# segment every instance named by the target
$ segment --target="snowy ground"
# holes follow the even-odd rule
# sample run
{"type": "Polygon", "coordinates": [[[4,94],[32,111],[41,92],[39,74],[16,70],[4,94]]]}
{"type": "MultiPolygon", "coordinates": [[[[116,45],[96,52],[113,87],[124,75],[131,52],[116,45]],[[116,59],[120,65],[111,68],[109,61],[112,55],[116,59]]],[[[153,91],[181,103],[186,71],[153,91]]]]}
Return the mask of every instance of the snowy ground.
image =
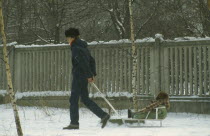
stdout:
{"type": "MultiPolygon", "coordinates": [[[[106,128],[102,129],[100,127],[99,119],[88,110],[83,107],[80,111],[80,130],[62,130],[62,126],[63,127],[69,124],[69,113],[68,109],[47,108],[41,107],[43,108],[37,107],[19,107],[19,113],[21,118],[21,122],[24,136],[210,136],[210,115],[187,114],[185,113],[169,113],[167,118],[163,122],[163,127],[155,127],[155,125],[159,126],[159,122],[146,122],[146,126],[154,126],[152,127],[130,128],[123,125],[122,126],[114,125],[109,123],[106,128]]],[[[0,136],[17,136],[16,131],[12,109],[10,105],[0,105],[0,136]]],[[[121,111],[122,115],[126,117],[126,111],[121,111]]]]}

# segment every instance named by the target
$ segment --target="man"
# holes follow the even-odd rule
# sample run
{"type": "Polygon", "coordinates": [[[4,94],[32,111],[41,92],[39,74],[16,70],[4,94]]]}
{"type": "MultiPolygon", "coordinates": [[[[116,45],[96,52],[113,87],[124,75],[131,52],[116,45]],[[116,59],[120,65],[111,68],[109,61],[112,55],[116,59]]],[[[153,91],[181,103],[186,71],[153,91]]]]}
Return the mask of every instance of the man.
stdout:
{"type": "Polygon", "coordinates": [[[71,47],[72,55],[72,60],[73,70],[72,68],[73,77],[72,84],[70,102],[70,117],[71,121],[69,126],[62,128],[65,129],[79,129],[79,110],[78,105],[79,97],[81,97],[81,99],[85,106],[89,109],[97,116],[102,119],[101,120],[102,126],[100,127],[104,128],[106,124],[110,117],[110,115],[103,111],[96,103],[91,100],[90,99],[88,93],[88,83],[93,82],[94,82],[94,76],[96,76],[96,70],[95,61],[94,59],[87,48],[87,44],[86,42],[81,40],[79,37],[80,34],[78,29],[74,28],[70,28],[65,31],[65,35],[71,47]]]}

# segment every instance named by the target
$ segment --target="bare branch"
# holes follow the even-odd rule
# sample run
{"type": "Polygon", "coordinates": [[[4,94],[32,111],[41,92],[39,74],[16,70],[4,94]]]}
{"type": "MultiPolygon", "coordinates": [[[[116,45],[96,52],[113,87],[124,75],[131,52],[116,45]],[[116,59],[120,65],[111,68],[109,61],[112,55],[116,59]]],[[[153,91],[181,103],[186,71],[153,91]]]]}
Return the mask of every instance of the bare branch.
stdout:
{"type": "Polygon", "coordinates": [[[155,16],[156,16],[158,7],[159,7],[159,0],[158,1],[158,2],[156,6],[155,7],[154,11],[153,12],[145,22],[139,27],[137,33],[136,31],[135,40],[145,25],[155,16]]]}

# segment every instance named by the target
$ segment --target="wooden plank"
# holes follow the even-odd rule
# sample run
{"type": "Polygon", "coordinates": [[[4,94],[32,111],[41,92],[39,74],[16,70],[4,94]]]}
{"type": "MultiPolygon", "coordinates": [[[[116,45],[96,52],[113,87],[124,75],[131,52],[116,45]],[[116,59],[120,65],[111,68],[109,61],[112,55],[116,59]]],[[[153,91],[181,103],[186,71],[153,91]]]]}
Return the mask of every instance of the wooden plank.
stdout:
{"type": "MultiPolygon", "coordinates": [[[[35,71],[34,64],[34,60],[35,56],[33,51],[31,54],[32,58],[31,56],[32,65],[31,63],[31,69],[32,75],[31,80],[32,84],[31,82],[32,86],[31,84],[31,91],[35,91],[35,85],[34,80],[35,82],[35,75],[34,77],[35,73],[34,75],[35,71]]],[[[24,71],[23,70],[23,72],[24,72],[24,71]]],[[[24,77],[24,76],[23,75],[23,77],[24,77]]],[[[24,81],[23,80],[23,82],[24,82],[24,81]]]]}
{"type": "Polygon", "coordinates": [[[198,77],[198,73],[197,68],[198,70],[197,66],[198,62],[197,64],[197,55],[198,57],[197,51],[197,47],[195,47],[194,50],[194,95],[198,95],[198,79],[197,81],[198,77]]]}
{"type": "MultiPolygon", "coordinates": [[[[24,92],[28,91],[26,89],[26,79],[25,81],[26,77],[26,56],[27,58],[26,53],[25,51],[23,54],[23,68],[22,66],[23,70],[22,73],[23,71],[22,80],[22,84],[23,88],[22,91],[24,92]]],[[[33,66],[33,65],[32,64],[32,66],[33,66]]],[[[32,79],[32,81],[33,81],[33,80],[32,79]]]]}
{"type": "Polygon", "coordinates": [[[203,78],[202,71],[203,73],[202,62],[202,47],[199,47],[199,91],[200,89],[199,94],[200,95],[204,94],[203,93],[203,78]]]}
{"type": "Polygon", "coordinates": [[[65,68],[65,91],[70,91],[70,73],[71,75],[70,70],[71,68],[69,64],[70,62],[70,56],[67,54],[69,54],[68,50],[65,50],[65,54],[64,57],[65,55],[64,61],[65,59],[65,65],[66,63],[65,68]]]}
{"type": "Polygon", "coordinates": [[[208,77],[207,75],[208,79],[208,96],[210,96],[210,46],[208,46],[208,77]]]}
{"type": "Polygon", "coordinates": [[[48,88],[51,92],[52,91],[51,80],[52,82],[51,78],[52,70],[51,72],[52,68],[51,70],[52,64],[51,66],[52,62],[51,64],[52,58],[51,57],[52,51],[51,49],[48,53],[48,67],[49,65],[48,70],[48,75],[49,73],[48,78],[49,82],[48,83],[48,88]]]}
{"type": "Polygon", "coordinates": [[[120,63],[119,68],[120,72],[119,79],[119,91],[122,92],[123,92],[123,54],[122,49],[119,49],[119,65],[120,63]]]}
{"type": "Polygon", "coordinates": [[[115,66],[116,77],[115,78],[116,82],[115,87],[116,85],[116,92],[119,92],[119,67],[120,69],[119,64],[119,48],[117,48],[116,51],[116,57],[115,64],[116,68],[115,66]]]}
{"type": "MultiPolygon", "coordinates": [[[[97,76],[95,77],[95,81],[98,86],[99,84],[98,78],[99,74],[99,65],[98,67],[99,59],[99,53],[97,48],[95,48],[95,58],[96,68],[96,72],[97,76]]],[[[95,91],[95,89],[93,89],[93,94],[95,91]]]]}
{"type": "Polygon", "coordinates": [[[39,79],[38,74],[39,76],[38,72],[39,74],[38,63],[39,61],[38,54],[39,56],[38,51],[36,51],[35,54],[35,63],[34,61],[35,65],[34,63],[35,73],[35,91],[40,91],[39,88],[39,79]]]}
{"type": "Polygon", "coordinates": [[[115,85],[115,73],[116,75],[115,70],[115,49],[113,49],[112,52],[112,72],[111,70],[112,76],[112,92],[116,92],[115,85]]]}
{"type": "Polygon", "coordinates": [[[155,77],[155,59],[154,55],[155,57],[154,48],[153,46],[150,50],[150,84],[151,82],[150,89],[150,95],[155,95],[155,85],[154,81],[155,77]]]}
{"type": "Polygon", "coordinates": [[[187,49],[189,48],[185,47],[184,50],[184,65],[185,69],[184,67],[185,75],[184,73],[185,77],[185,91],[184,95],[188,95],[189,94],[188,89],[188,60],[187,62],[188,58],[188,53],[187,49]]]}
{"type": "Polygon", "coordinates": [[[46,67],[46,64],[45,66],[46,62],[46,58],[44,50],[42,53],[42,60],[43,58],[42,65],[42,80],[43,78],[42,83],[42,91],[46,91],[46,84],[45,86],[46,82],[46,78],[45,73],[46,69],[45,71],[46,67]]]}
{"type": "Polygon", "coordinates": [[[62,66],[61,73],[61,91],[65,91],[65,82],[64,84],[65,78],[65,59],[64,54],[65,56],[65,50],[61,50],[61,68],[62,66]]]}
{"type": "Polygon", "coordinates": [[[164,68],[163,66],[164,70],[162,71],[164,71],[163,78],[164,76],[164,81],[163,81],[165,85],[164,90],[166,93],[170,94],[170,80],[169,65],[170,65],[169,62],[170,57],[169,54],[170,49],[167,47],[166,48],[162,48],[164,49],[164,53],[163,57],[164,65],[163,64],[164,68]]]}
{"type": "Polygon", "coordinates": [[[179,70],[179,65],[180,65],[178,61],[179,52],[178,48],[175,48],[175,85],[176,95],[179,95],[179,71],[178,68],[179,70]]]}
{"type": "Polygon", "coordinates": [[[62,65],[61,56],[61,51],[59,48],[58,53],[58,58],[57,62],[58,68],[58,76],[57,74],[58,78],[58,83],[57,81],[58,85],[58,91],[61,91],[62,80],[61,75],[62,77],[61,69],[62,65]]]}
{"type": "MultiPolygon", "coordinates": [[[[124,55],[124,88],[127,93],[128,91],[128,74],[127,70],[128,66],[128,60],[129,54],[127,52],[127,48],[125,49],[126,48],[123,49],[124,55]]],[[[139,83],[139,82],[138,81],[138,83],[139,83]]]]}
{"type": "Polygon", "coordinates": [[[101,85],[100,87],[100,77],[101,73],[99,72],[101,72],[100,67],[100,51],[101,50],[97,49],[97,55],[96,60],[97,60],[96,64],[97,70],[96,68],[97,72],[97,76],[96,81],[97,79],[97,84],[100,90],[101,85]]]}
{"type": "Polygon", "coordinates": [[[190,86],[189,95],[192,95],[193,93],[193,64],[192,66],[193,62],[193,57],[192,59],[193,55],[192,56],[193,51],[192,53],[193,47],[189,47],[189,78],[190,86]]]}
{"type": "Polygon", "coordinates": [[[49,91],[49,86],[48,83],[49,85],[48,74],[48,69],[49,71],[48,66],[49,68],[48,63],[48,51],[45,51],[44,55],[45,53],[45,65],[44,63],[45,67],[45,91],[49,91]]]}
{"type": "Polygon", "coordinates": [[[51,86],[51,52],[53,51],[49,50],[47,53],[47,80],[48,78],[47,86],[47,90],[48,90],[52,91],[51,86]]]}
{"type": "Polygon", "coordinates": [[[43,76],[39,78],[42,78],[42,83],[41,84],[42,88],[41,91],[47,91],[48,89],[48,79],[46,75],[47,70],[45,69],[47,69],[47,65],[48,61],[47,58],[48,56],[46,51],[41,51],[42,57],[41,55],[42,59],[42,63],[41,66],[42,64],[41,70],[42,68],[42,75],[40,76],[43,76]]]}
{"type": "MultiPolygon", "coordinates": [[[[96,67],[96,72],[97,76],[95,78],[95,82],[98,86],[99,83],[98,78],[99,73],[98,60],[99,62],[98,57],[99,59],[98,55],[99,53],[97,48],[94,49],[95,54],[94,59],[95,59],[96,67]]],[[[94,88],[92,92],[94,93],[96,91],[94,88]]]]}
{"type": "Polygon", "coordinates": [[[59,57],[58,58],[59,54],[58,50],[56,51],[55,52],[55,91],[58,91],[59,89],[59,84],[58,86],[59,78],[59,59],[58,61],[59,57]]]}
{"type": "Polygon", "coordinates": [[[34,52],[30,52],[30,61],[31,59],[30,68],[30,76],[31,74],[30,79],[30,90],[28,91],[33,91],[34,81],[33,82],[34,73],[33,69],[35,68],[33,68],[34,64],[34,60],[33,62],[34,55],[33,57],[34,52]]]}
{"type": "Polygon", "coordinates": [[[25,68],[25,87],[26,91],[29,91],[29,85],[28,87],[29,81],[29,77],[28,79],[29,71],[28,73],[29,65],[29,60],[30,62],[29,57],[29,52],[26,52],[25,55],[25,61],[26,61],[24,66],[25,68]]]}
{"type": "Polygon", "coordinates": [[[207,70],[207,47],[203,47],[203,54],[204,58],[203,56],[204,61],[203,59],[204,70],[202,71],[204,71],[203,76],[204,80],[203,84],[204,86],[203,95],[206,95],[207,89],[207,73],[208,75],[207,70]]]}
{"type": "Polygon", "coordinates": [[[145,72],[146,78],[145,82],[146,80],[145,84],[146,88],[145,89],[145,94],[148,95],[149,93],[149,62],[150,64],[149,60],[149,56],[150,52],[148,51],[150,51],[149,47],[147,48],[145,48],[145,70],[146,74],[145,72]]]}
{"type": "MultiPolygon", "coordinates": [[[[99,82],[99,89],[103,88],[102,87],[102,84],[103,80],[102,79],[103,75],[102,71],[103,73],[102,69],[102,65],[103,61],[102,63],[103,59],[101,58],[103,58],[102,54],[103,50],[101,49],[99,49],[99,61],[98,68],[99,66],[99,71],[98,76],[99,74],[98,78],[99,82]]],[[[101,90],[102,92],[104,91],[102,90],[101,90]]]]}
{"type": "Polygon", "coordinates": [[[39,62],[40,66],[39,65],[40,68],[40,75],[39,73],[40,77],[40,90],[43,91],[44,91],[44,55],[43,51],[40,51],[39,55],[40,53],[40,64],[39,62]]]}
{"type": "MultiPolygon", "coordinates": [[[[129,80],[128,85],[128,92],[132,93],[132,70],[131,72],[132,66],[132,57],[131,57],[128,59],[128,74],[129,72],[128,77],[128,82],[129,80]]],[[[129,48],[128,51],[130,55],[131,56],[132,52],[131,53],[131,48],[129,48]]]]}
{"type": "MultiPolygon", "coordinates": [[[[20,62],[22,63],[20,69],[21,69],[20,72],[21,74],[20,81],[21,79],[20,84],[21,84],[20,87],[20,91],[23,92],[24,92],[23,88],[24,90],[24,80],[23,82],[24,78],[23,75],[24,77],[24,53],[22,52],[20,53],[21,61],[20,62]]],[[[32,83],[32,78],[31,81],[32,83]]],[[[32,74],[33,74],[33,73],[32,72],[32,74]]],[[[32,87],[33,87],[33,86],[32,85],[32,87]]]]}
{"type": "MultiPolygon", "coordinates": [[[[1,59],[0,62],[0,78],[1,76],[0,81],[0,90],[4,90],[3,86],[3,82],[4,78],[3,75],[4,71],[3,70],[3,65],[4,63],[1,59]]],[[[1,55],[2,51],[3,50],[0,50],[1,54],[0,52],[0,58],[4,59],[3,58],[3,55],[1,55]]]]}
{"type": "Polygon", "coordinates": [[[107,52],[105,48],[103,51],[103,75],[104,73],[103,80],[103,84],[104,94],[106,94],[108,90],[107,89],[107,81],[108,83],[107,76],[107,66],[108,68],[107,63],[107,52]]]}
{"type": "Polygon", "coordinates": [[[111,54],[110,49],[106,49],[107,51],[107,65],[106,63],[107,69],[107,91],[110,92],[111,92],[111,77],[110,79],[111,73],[111,54]]]}
{"type": "Polygon", "coordinates": [[[33,80],[32,79],[33,82],[33,87],[31,91],[37,91],[36,88],[36,84],[37,86],[36,81],[36,53],[34,50],[32,53],[33,58],[32,61],[33,63],[32,68],[33,78],[32,76],[33,80]]]}
{"type": "Polygon", "coordinates": [[[140,87],[141,86],[140,83],[141,85],[141,81],[140,78],[141,80],[140,74],[140,70],[141,64],[140,63],[141,55],[140,51],[141,53],[141,47],[140,47],[138,48],[137,49],[137,89],[140,94],[142,94],[142,91],[140,87]]]}
{"type": "Polygon", "coordinates": [[[31,91],[31,74],[30,70],[32,61],[31,61],[30,57],[31,59],[30,55],[31,57],[31,53],[30,52],[26,52],[26,65],[24,66],[26,69],[26,74],[25,72],[26,76],[26,80],[25,85],[26,83],[26,89],[27,91],[31,91]]]}
{"type": "Polygon", "coordinates": [[[42,91],[41,85],[42,81],[41,76],[42,78],[41,68],[40,64],[41,66],[41,60],[42,60],[41,56],[41,52],[39,51],[37,54],[37,60],[38,58],[37,66],[37,70],[38,74],[37,72],[38,80],[38,90],[41,91],[42,91]]]}
{"type": "Polygon", "coordinates": [[[106,75],[105,71],[106,67],[105,69],[105,56],[104,58],[105,53],[105,49],[104,48],[100,51],[102,51],[101,54],[102,52],[101,56],[102,60],[101,67],[102,72],[101,83],[101,89],[104,94],[105,92],[105,88],[106,84],[105,79],[106,76],[105,73],[106,75]]]}
{"type": "Polygon", "coordinates": [[[38,60],[37,55],[38,57],[37,52],[36,50],[34,53],[34,63],[33,61],[34,65],[34,90],[32,91],[38,91],[38,82],[37,73],[38,75],[37,66],[38,60]]]}
{"type": "MultiPolygon", "coordinates": [[[[184,94],[183,83],[184,85],[183,80],[183,64],[182,66],[183,62],[183,54],[184,56],[182,49],[182,47],[178,49],[180,49],[180,55],[179,53],[180,59],[180,84],[179,82],[180,88],[180,92],[182,96],[184,94]]],[[[185,58],[184,59],[185,61],[185,58]]]]}
{"type": "Polygon", "coordinates": [[[42,51],[38,51],[37,54],[37,61],[38,59],[36,66],[37,72],[37,76],[38,82],[37,80],[38,87],[37,85],[38,90],[36,91],[42,91],[41,88],[41,66],[40,68],[41,60],[41,56],[40,52],[42,51]]]}
{"type": "Polygon", "coordinates": [[[43,52],[41,51],[39,51],[39,60],[40,60],[38,64],[39,64],[39,79],[40,77],[39,84],[39,90],[42,91],[44,90],[43,85],[44,84],[43,81],[44,83],[43,79],[44,81],[43,76],[43,52]]]}
{"type": "Polygon", "coordinates": [[[175,87],[174,82],[174,48],[170,48],[170,58],[171,62],[170,60],[171,70],[171,91],[170,91],[172,95],[176,94],[175,93],[174,85],[175,87]]]}
{"type": "Polygon", "coordinates": [[[141,83],[140,84],[142,91],[143,94],[145,94],[145,77],[144,72],[145,74],[145,67],[144,69],[145,65],[144,66],[145,62],[145,48],[142,47],[141,50],[141,60],[140,64],[141,68],[140,67],[141,71],[140,73],[141,79],[141,83]]]}

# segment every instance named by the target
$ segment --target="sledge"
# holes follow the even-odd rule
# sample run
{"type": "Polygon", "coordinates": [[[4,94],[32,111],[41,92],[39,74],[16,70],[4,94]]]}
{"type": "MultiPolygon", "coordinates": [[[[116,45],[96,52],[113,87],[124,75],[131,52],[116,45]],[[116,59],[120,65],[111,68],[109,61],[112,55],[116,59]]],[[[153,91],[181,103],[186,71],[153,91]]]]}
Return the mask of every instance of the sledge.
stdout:
{"type": "MultiPolygon", "coordinates": [[[[162,121],[166,118],[160,119],[159,120],[158,114],[158,110],[166,107],[164,106],[159,107],[155,108],[155,119],[149,119],[148,117],[151,112],[151,111],[148,112],[146,118],[144,119],[135,119],[133,118],[121,119],[125,121],[123,122],[130,121],[137,121],[139,126],[142,125],[139,123],[145,123],[147,121],[158,121],[160,123],[160,127],[162,127],[162,121]]],[[[130,126],[132,125],[128,125],[126,122],[125,125],[130,126]]]]}
{"type": "Polygon", "coordinates": [[[127,118],[114,119],[110,119],[109,122],[114,123],[119,125],[123,125],[124,124],[129,127],[137,127],[132,125],[134,124],[137,124],[139,126],[144,126],[141,124],[145,124],[145,122],[150,121],[155,121],[159,122],[159,126],[162,127],[162,121],[166,118],[162,119],[159,119],[158,114],[158,110],[162,108],[165,108],[165,106],[163,106],[155,108],[155,119],[149,119],[148,117],[151,112],[149,111],[147,114],[146,118],[144,119],[127,118]]]}
{"type": "Polygon", "coordinates": [[[166,118],[160,119],[158,117],[158,113],[159,109],[164,108],[166,107],[164,106],[163,106],[155,108],[155,119],[148,119],[149,115],[150,115],[151,111],[148,112],[145,119],[141,119],[129,118],[122,118],[118,113],[111,103],[103,96],[103,94],[95,84],[95,83],[92,82],[91,85],[100,93],[102,97],[112,109],[114,111],[118,118],[114,119],[110,119],[109,122],[114,123],[120,125],[125,125],[129,127],[141,127],[141,124],[143,124],[147,121],[159,121],[160,123],[160,127],[162,127],[162,121],[166,118]],[[137,124],[135,123],[139,124],[136,126],[131,125],[133,124],[137,124]]]}

